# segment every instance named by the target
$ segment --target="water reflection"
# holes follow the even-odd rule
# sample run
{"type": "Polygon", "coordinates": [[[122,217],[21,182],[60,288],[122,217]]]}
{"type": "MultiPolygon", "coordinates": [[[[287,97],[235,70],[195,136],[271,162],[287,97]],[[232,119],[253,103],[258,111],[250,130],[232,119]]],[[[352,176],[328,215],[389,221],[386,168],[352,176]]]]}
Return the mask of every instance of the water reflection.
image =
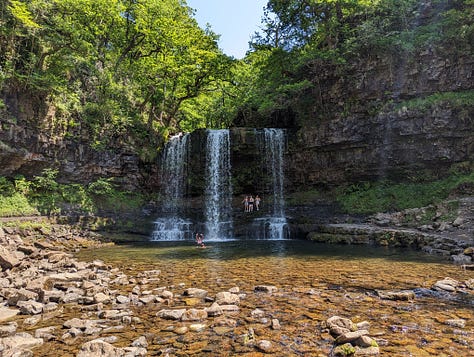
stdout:
{"type": "Polygon", "coordinates": [[[323,244],[299,240],[228,240],[224,241],[208,241],[205,249],[199,248],[192,241],[168,241],[139,243],[132,245],[122,245],[101,250],[102,254],[114,256],[122,260],[130,255],[137,255],[142,258],[171,259],[177,259],[182,260],[200,258],[225,261],[234,259],[268,257],[282,257],[322,259],[343,259],[348,260],[371,259],[382,259],[398,261],[433,263],[438,263],[443,261],[440,257],[425,255],[418,251],[405,248],[381,247],[362,245],[337,245],[323,244]]]}

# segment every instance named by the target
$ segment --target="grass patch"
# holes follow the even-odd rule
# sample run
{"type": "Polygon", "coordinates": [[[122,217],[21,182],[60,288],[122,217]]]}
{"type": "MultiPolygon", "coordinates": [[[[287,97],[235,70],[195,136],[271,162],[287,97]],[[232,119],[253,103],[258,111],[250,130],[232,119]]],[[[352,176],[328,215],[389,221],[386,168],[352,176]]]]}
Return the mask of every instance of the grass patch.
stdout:
{"type": "Polygon", "coordinates": [[[387,181],[370,183],[366,182],[352,185],[346,188],[341,190],[337,196],[337,200],[345,212],[356,214],[370,214],[378,212],[388,212],[399,211],[411,208],[424,207],[429,205],[438,203],[447,198],[451,192],[462,185],[469,184],[474,185],[474,171],[469,174],[460,175],[462,174],[453,175],[445,179],[435,181],[420,183],[395,183],[387,181]]]}
{"type": "Polygon", "coordinates": [[[408,109],[427,110],[431,108],[435,105],[445,103],[449,104],[454,107],[463,108],[474,107],[474,90],[469,90],[467,91],[455,92],[449,92],[437,93],[427,96],[423,98],[417,98],[399,103],[396,107],[397,110],[405,107],[408,109]]]}
{"type": "Polygon", "coordinates": [[[100,179],[87,185],[75,184],[61,184],[56,181],[57,171],[47,169],[39,176],[30,181],[21,176],[11,179],[0,177],[0,217],[8,217],[38,215],[86,215],[99,213],[104,211],[116,213],[133,211],[143,206],[146,202],[147,196],[137,193],[119,190],[111,179],[100,179]]]}
{"type": "Polygon", "coordinates": [[[40,214],[36,207],[33,206],[23,194],[16,192],[9,196],[0,196],[0,217],[6,217],[23,216],[36,215],[40,214]]]}

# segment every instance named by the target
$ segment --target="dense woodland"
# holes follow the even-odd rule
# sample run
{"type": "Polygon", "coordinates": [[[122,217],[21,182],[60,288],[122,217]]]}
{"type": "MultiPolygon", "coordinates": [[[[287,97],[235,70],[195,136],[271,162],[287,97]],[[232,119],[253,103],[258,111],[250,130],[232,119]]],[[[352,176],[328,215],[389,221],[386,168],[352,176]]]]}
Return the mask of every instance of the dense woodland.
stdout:
{"type": "MultiPolygon", "coordinates": [[[[146,161],[155,159],[162,145],[171,134],[203,128],[224,128],[235,126],[265,127],[269,122],[274,126],[317,126],[321,116],[340,116],[315,99],[315,89],[319,84],[318,73],[328,72],[341,73],[354,64],[391,55],[416,57],[419,51],[434,48],[451,54],[472,56],[472,45],[474,41],[474,0],[466,0],[273,0],[268,1],[260,30],[253,35],[246,58],[238,59],[227,56],[218,47],[219,36],[211,28],[201,29],[193,17],[194,11],[182,0],[3,0],[0,4],[0,112],[5,120],[15,123],[21,108],[13,98],[27,95],[37,109],[34,125],[54,140],[68,139],[86,142],[97,151],[125,146],[146,161]],[[422,22],[427,2],[437,21],[422,22]]],[[[473,102],[472,91],[459,94],[463,101],[473,102]]],[[[54,181],[54,171],[48,171],[43,177],[54,181]]],[[[97,187],[108,187],[103,179],[97,187]]],[[[390,101],[400,100],[392,95],[390,101]]]]}

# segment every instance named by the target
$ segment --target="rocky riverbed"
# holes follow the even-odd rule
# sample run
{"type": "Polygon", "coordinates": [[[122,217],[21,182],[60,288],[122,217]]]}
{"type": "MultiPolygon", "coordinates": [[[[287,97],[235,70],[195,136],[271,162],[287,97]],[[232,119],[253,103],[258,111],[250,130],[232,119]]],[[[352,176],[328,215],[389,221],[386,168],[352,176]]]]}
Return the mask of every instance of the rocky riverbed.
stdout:
{"type": "Polygon", "coordinates": [[[398,266],[397,261],[384,269],[384,262],[364,264],[346,259],[346,264],[315,263],[309,259],[267,264],[265,257],[214,263],[199,256],[199,248],[192,260],[182,262],[166,258],[149,261],[120,256],[116,259],[97,260],[107,250],[125,249],[113,247],[96,234],[73,227],[46,223],[42,225],[12,225],[0,227],[0,304],[0,350],[2,356],[206,356],[260,356],[265,354],[287,356],[395,355],[399,354],[452,356],[467,355],[474,349],[473,320],[474,280],[471,272],[452,265],[430,265],[428,273],[424,264],[398,266]],[[79,260],[75,254],[82,250],[79,260]]]}

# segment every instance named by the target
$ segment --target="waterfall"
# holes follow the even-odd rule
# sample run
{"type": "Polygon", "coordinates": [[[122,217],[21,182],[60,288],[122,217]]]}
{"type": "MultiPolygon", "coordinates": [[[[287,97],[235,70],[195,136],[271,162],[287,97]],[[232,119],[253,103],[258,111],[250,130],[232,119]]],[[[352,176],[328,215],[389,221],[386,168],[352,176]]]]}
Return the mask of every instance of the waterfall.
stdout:
{"type": "Polygon", "coordinates": [[[181,217],[183,210],[183,197],[185,193],[186,168],[187,164],[189,141],[189,134],[180,134],[171,138],[164,148],[161,159],[160,174],[162,186],[161,192],[163,216],[159,218],[155,221],[155,227],[151,239],[155,241],[162,240],[183,240],[192,237],[191,222],[186,220],[181,217]]]}
{"type": "Polygon", "coordinates": [[[205,240],[218,240],[232,237],[233,226],[232,221],[232,196],[231,175],[230,152],[230,139],[229,130],[208,130],[207,134],[206,157],[206,171],[205,208],[205,215],[206,219],[205,228],[205,240]]]}
{"type": "Polygon", "coordinates": [[[285,212],[284,189],[284,164],[283,155],[285,147],[285,133],[283,129],[265,128],[263,131],[263,139],[260,139],[260,149],[263,155],[263,167],[269,182],[267,191],[271,192],[270,196],[266,198],[266,207],[271,207],[271,211],[267,217],[260,218],[255,220],[254,225],[257,228],[258,236],[267,239],[284,239],[289,237],[288,227],[285,212]]]}

